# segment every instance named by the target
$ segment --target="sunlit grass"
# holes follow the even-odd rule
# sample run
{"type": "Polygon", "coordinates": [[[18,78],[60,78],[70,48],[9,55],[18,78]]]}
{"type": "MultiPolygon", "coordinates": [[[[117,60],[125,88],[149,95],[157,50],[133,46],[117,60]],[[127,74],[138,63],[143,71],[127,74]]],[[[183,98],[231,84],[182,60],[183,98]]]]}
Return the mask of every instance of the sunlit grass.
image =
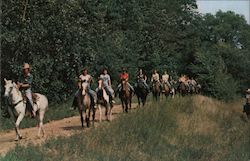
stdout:
{"type": "Polygon", "coordinates": [[[82,131],[80,134],[74,135],[68,138],[61,137],[57,139],[51,139],[41,146],[35,146],[31,145],[26,148],[22,147],[17,147],[6,155],[2,160],[49,160],[53,161],[60,160],[111,160],[116,161],[122,160],[149,161],[156,160],[171,161],[175,160],[180,161],[194,161],[198,160],[203,161],[249,161],[250,157],[250,139],[249,135],[250,129],[249,122],[244,121],[241,117],[241,101],[232,103],[225,103],[209,98],[201,96],[188,97],[173,99],[168,99],[159,103],[150,102],[146,107],[135,110],[128,114],[123,114],[117,119],[110,123],[105,122],[97,128],[86,131],[82,131]]]}

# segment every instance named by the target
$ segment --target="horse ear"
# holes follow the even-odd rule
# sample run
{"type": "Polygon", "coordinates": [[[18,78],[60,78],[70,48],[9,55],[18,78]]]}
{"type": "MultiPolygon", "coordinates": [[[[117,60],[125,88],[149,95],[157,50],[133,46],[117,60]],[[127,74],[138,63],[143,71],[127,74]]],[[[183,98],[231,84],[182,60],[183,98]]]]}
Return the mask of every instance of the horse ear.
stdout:
{"type": "Polygon", "coordinates": [[[5,85],[7,83],[7,79],[5,78],[4,77],[5,85]]]}

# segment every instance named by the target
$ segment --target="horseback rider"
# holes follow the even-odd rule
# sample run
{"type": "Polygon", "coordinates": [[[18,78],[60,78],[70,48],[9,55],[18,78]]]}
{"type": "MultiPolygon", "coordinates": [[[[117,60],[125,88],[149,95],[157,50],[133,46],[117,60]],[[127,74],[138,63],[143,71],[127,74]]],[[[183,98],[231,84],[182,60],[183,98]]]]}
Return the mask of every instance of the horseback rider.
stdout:
{"type": "Polygon", "coordinates": [[[102,79],[104,87],[105,90],[108,95],[109,95],[111,101],[112,100],[114,103],[113,98],[114,100],[114,90],[112,88],[111,83],[111,79],[109,74],[108,73],[108,72],[106,68],[104,68],[101,75],[100,74],[100,79],[102,79]]]}
{"type": "Polygon", "coordinates": [[[170,89],[171,89],[171,85],[169,81],[170,76],[169,75],[166,70],[165,72],[164,70],[164,74],[162,76],[162,82],[163,86],[165,84],[167,84],[170,89]]]}
{"type": "Polygon", "coordinates": [[[82,88],[82,84],[83,82],[87,82],[88,84],[88,91],[87,91],[90,96],[91,102],[91,106],[93,107],[95,106],[96,98],[95,92],[90,88],[90,85],[93,81],[92,76],[88,74],[88,70],[89,69],[85,68],[82,70],[82,74],[79,76],[77,84],[78,85],[78,89],[76,93],[75,92],[75,96],[72,107],[74,107],[70,109],[76,109],[77,105],[77,97],[80,93],[80,89],[82,88]]]}
{"type": "Polygon", "coordinates": [[[178,83],[178,87],[176,88],[179,88],[182,82],[185,86],[187,92],[189,90],[188,77],[187,76],[182,74],[179,78],[178,83]]]}
{"type": "MultiPolygon", "coordinates": [[[[129,73],[128,75],[127,71],[125,67],[122,67],[122,73],[120,73],[119,78],[120,78],[120,82],[121,82],[124,80],[126,81],[128,85],[130,90],[133,92],[134,92],[134,88],[132,86],[128,81],[129,77],[129,73]]],[[[119,84],[118,86],[116,91],[118,91],[116,93],[121,91],[121,83],[119,84]]]]}
{"type": "Polygon", "coordinates": [[[143,70],[140,68],[139,69],[137,75],[137,82],[135,86],[137,87],[139,83],[139,82],[143,82],[142,83],[149,93],[150,91],[148,84],[146,83],[147,79],[147,77],[143,70]]]}
{"type": "Polygon", "coordinates": [[[197,83],[195,79],[192,77],[191,78],[190,82],[193,87],[196,87],[197,83]]]}
{"type": "Polygon", "coordinates": [[[181,75],[181,77],[179,79],[179,83],[184,83],[187,87],[188,85],[188,77],[185,75],[181,75]]]}
{"type": "Polygon", "coordinates": [[[158,70],[154,70],[154,71],[151,78],[151,82],[159,82],[160,84],[160,77],[157,71],[158,70]]]}
{"type": "Polygon", "coordinates": [[[35,111],[33,107],[34,107],[34,105],[32,97],[32,88],[33,76],[30,72],[30,65],[28,63],[24,63],[22,68],[23,72],[19,77],[18,79],[17,86],[20,90],[27,98],[27,100],[26,107],[32,111],[32,117],[35,117],[36,115],[35,111]]]}

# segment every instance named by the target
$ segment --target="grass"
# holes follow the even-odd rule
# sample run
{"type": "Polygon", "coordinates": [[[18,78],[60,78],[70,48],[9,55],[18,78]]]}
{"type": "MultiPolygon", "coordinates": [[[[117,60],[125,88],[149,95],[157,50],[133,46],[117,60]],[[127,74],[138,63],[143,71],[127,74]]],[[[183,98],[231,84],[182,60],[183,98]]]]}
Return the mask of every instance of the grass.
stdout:
{"type": "Polygon", "coordinates": [[[10,151],[5,157],[0,160],[37,160],[55,161],[64,160],[110,161],[153,161],[151,160],[160,161],[160,160],[167,161],[236,161],[250,161],[250,139],[249,135],[250,129],[249,122],[244,121],[241,117],[241,102],[225,103],[209,98],[201,96],[194,96],[192,97],[178,98],[173,100],[171,99],[157,103],[150,103],[144,108],[137,109],[133,112],[128,114],[122,114],[122,116],[110,123],[105,122],[101,127],[85,131],[67,138],[62,137],[48,140],[45,144],[38,146],[30,145],[26,147],[17,146],[14,150],[10,151]]]}

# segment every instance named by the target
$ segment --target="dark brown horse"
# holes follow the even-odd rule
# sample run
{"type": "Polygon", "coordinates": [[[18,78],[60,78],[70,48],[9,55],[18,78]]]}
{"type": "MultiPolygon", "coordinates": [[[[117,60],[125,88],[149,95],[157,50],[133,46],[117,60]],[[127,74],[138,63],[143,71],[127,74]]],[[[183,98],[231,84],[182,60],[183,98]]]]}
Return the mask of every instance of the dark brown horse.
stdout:
{"type": "Polygon", "coordinates": [[[129,91],[129,86],[127,82],[128,81],[123,80],[121,84],[121,89],[119,95],[119,96],[121,100],[123,111],[124,112],[128,112],[128,106],[131,110],[131,105],[133,92],[130,89],[129,91]]]}
{"type": "Polygon", "coordinates": [[[188,89],[187,85],[183,82],[179,82],[178,91],[182,96],[189,94],[188,93],[188,89]]]}
{"type": "Polygon", "coordinates": [[[138,101],[138,106],[140,107],[141,102],[143,106],[145,105],[148,93],[148,90],[147,89],[141,80],[140,79],[136,87],[135,88],[135,93],[137,97],[138,101]]]}
{"type": "Polygon", "coordinates": [[[159,81],[153,81],[152,88],[153,99],[157,101],[159,99],[161,90],[160,83],[159,81]]]}

